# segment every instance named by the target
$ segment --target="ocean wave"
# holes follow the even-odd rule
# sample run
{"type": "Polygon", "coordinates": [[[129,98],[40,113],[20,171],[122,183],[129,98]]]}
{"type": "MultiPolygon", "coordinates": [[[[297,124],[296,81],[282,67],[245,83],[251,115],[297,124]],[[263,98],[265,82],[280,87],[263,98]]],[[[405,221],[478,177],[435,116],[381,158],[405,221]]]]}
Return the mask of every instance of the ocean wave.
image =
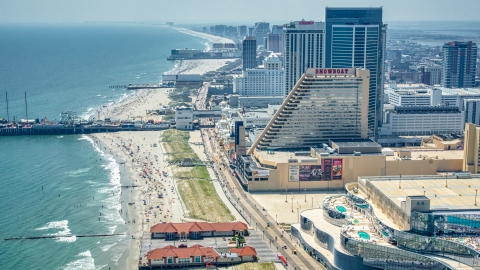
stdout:
{"type": "Polygon", "coordinates": [[[118,243],[114,243],[110,245],[107,245],[100,247],[103,252],[106,252],[107,251],[116,244],[118,243]]]}
{"type": "Polygon", "coordinates": [[[64,172],[67,174],[71,177],[77,177],[82,174],[85,173],[89,172],[92,169],[90,168],[82,168],[84,169],[79,169],[72,171],[64,172]]]}
{"type": "Polygon", "coordinates": [[[65,136],[57,136],[57,138],[63,138],[65,136]]]}
{"type": "Polygon", "coordinates": [[[64,220],[60,221],[56,221],[48,222],[45,226],[35,229],[36,230],[59,230],[58,232],[54,233],[47,234],[47,236],[65,236],[56,238],[57,243],[58,242],[75,242],[76,240],[76,236],[71,236],[71,232],[68,226],[68,220],[64,220]]]}
{"type": "Polygon", "coordinates": [[[49,234],[52,235],[69,235],[71,232],[69,228],[68,227],[68,220],[63,220],[59,221],[55,221],[49,222],[45,226],[38,228],[34,229],[37,230],[43,230],[58,229],[62,231],[60,231],[54,234],[49,234]]]}
{"type": "Polygon", "coordinates": [[[82,257],[79,259],[69,263],[62,268],[65,270],[74,270],[72,269],[79,270],[91,270],[95,269],[94,259],[93,258],[90,251],[88,249],[87,251],[79,253],[76,257],[82,257]]]}

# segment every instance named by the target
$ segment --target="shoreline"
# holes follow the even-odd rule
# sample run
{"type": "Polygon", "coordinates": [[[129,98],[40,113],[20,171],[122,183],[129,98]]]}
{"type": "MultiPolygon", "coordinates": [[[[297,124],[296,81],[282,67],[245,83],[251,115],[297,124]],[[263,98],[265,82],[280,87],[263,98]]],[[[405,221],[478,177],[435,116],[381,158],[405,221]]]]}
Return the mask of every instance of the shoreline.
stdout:
{"type": "MultiPolygon", "coordinates": [[[[121,186],[139,185],[134,188],[121,188],[121,194],[119,200],[121,207],[121,216],[128,228],[125,233],[129,237],[135,237],[128,240],[128,244],[116,262],[114,269],[138,269],[142,235],[153,225],[160,222],[182,222],[185,218],[185,212],[184,205],[177,191],[176,181],[172,181],[172,177],[164,177],[157,173],[163,169],[171,173],[165,161],[166,155],[160,142],[162,131],[140,131],[130,132],[126,131],[115,133],[103,133],[87,135],[104,151],[111,154],[120,168],[120,180],[121,186]],[[145,161],[149,161],[154,169],[149,166],[155,173],[147,175],[148,178],[143,178],[138,175],[145,170],[145,161]],[[142,154],[139,150],[132,155],[128,155],[125,147],[127,143],[134,152],[135,146],[140,146],[142,154]],[[159,187],[164,189],[164,199],[161,203],[156,194],[159,187]],[[161,211],[153,219],[151,211],[161,211]],[[148,205],[142,205],[143,198],[148,201],[148,205]],[[152,147],[152,143],[157,143],[157,147],[152,147]],[[148,179],[143,183],[138,180],[148,179]],[[166,214],[161,214],[166,209],[166,214]],[[144,222],[149,218],[150,222],[144,222]],[[155,160],[151,159],[154,155],[155,160]]],[[[144,89],[134,90],[121,100],[99,108],[100,119],[109,118],[113,120],[128,119],[148,119],[159,120],[163,118],[161,115],[147,116],[146,111],[158,108],[169,103],[168,92],[173,88],[149,90],[144,89]]],[[[209,71],[214,71],[232,59],[200,59],[198,60],[189,60],[177,61],[173,70],[167,71],[167,73],[186,74],[192,73],[203,74],[209,71]]],[[[185,29],[177,29],[183,33],[203,38],[213,43],[221,41],[225,43],[234,42],[231,40],[185,29]]]]}

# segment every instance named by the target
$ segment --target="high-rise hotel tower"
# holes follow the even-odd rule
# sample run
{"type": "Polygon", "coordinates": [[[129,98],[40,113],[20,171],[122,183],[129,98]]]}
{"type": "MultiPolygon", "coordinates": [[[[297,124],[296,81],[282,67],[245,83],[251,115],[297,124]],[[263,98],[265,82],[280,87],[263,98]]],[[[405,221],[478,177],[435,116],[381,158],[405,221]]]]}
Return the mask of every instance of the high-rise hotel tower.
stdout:
{"type": "Polygon", "coordinates": [[[299,79],[305,72],[309,68],[320,68],[324,67],[325,49],[325,22],[303,21],[295,21],[284,25],[283,35],[284,43],[283,43],[285,78],[285,96],[287,96],[299,79]]]}
{"type": "Polygon", "coordinates": [[[381,98],[383,94],[384,59],[386,30],[386,26],[382,21],[382,8],[336,8],[326,7],[326,48],[325,67],[330,68],[343,68],[348,67],[365,68],[370,70],[370,79],[368,105],[368,131],[370,138],[375,138],[378,125],[380,125],[382,120],[382,109],[381,98]]]}
{"type": "Polygon", "coordinates": [[[365,69],[345,68],[332,69],[320,68],[306,69],[306,72],[298,81],[261,134],[249,150],[250,155],[255,149],[262,150],[295,149],[309,149],[309,147],[317,147],[334,139],[360,139],[367,138],[367,126],[369,87],[369,71],[365,69]]]}
{"type": "Polygon", "coordinates": [[[468,42],[462,42],[452,41],[454,42],[445,43],[443,47],[443,69],[442,86],[449,88],[464,88],[475,87],[476,66],[477,48],[476,44],[470,41],[468,42]]]}

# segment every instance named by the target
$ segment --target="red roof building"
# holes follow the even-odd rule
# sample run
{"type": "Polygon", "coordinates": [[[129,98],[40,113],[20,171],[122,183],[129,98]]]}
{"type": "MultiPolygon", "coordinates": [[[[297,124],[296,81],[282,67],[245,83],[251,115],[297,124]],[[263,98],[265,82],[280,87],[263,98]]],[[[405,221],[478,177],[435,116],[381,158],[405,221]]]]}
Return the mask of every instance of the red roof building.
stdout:
{"type": "Polygon", "coordinates": [[[149,251],[146,255],[147,263],[142,265],[145,267],[156,268],[168,268],[193,266],[212,265],[225,265],[246,262],[256,261],[256,254],[257,256],[256,249],[248,246],[241,248],[233,248],[221,253],[217,252],[214,248],[208,247],[204,247],[200,245],[194,245],[190,247],[180,248],[170,245],[163,248],[160,248],[149,251]]]}
{"type": "Polygon", "coordinates": [[[156,249],[152,250],[147,253],[147,257],[148,265],[153,266],[167,266],[174,267],[180,265],[203,265],[209,262],[215,261],[220,256],[213,248],[209,247],[204,247],[200,245],[195,245],[191,247],[183,248],[179,248],[170,245],[163,248],[156,249]]]}
{"type": "Polygon", "coordinates": [[[164,238],[168,240],[174,240],[178,238],[183,239],[191,238],[192,239],[198,239],[203,237],[220,236],[234,236],[235,234],[248,235],[248,227],[245,223],[237,221],[237,222],[212,223],[206,222],[170,223],[162,223],[152,226],[150,230],[151,238],[164,238]]]}

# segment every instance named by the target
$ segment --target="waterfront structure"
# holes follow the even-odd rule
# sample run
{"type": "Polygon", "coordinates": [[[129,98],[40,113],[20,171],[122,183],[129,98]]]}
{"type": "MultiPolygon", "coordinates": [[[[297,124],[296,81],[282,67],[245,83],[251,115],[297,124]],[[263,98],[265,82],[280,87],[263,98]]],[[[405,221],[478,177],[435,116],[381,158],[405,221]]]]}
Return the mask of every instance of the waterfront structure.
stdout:
{"type": "Polygon", "coordinates": [[[446,134],[455,133],[460,134],[463,132],[465,121],[465,115],[455,106],[395,106],[393,110],[389,110],[385,112],[386,121],[384,122],[379,135],[386,136],[422,136],[438,134],[446,134]]]}
{"type": "Polygon", "coordinates": [[[271,53],[263,62],[263,66],[259,68],[246,69],[242,72],[242,76],[234,78],[233,83],[233,89],[234,93],[244,96],[282,96],[284,88],[283,86],[284,82],[284,71],[282,67],[282,63],[275,54],[271,53]]]}
{"type": "Polygon", "coordinates": [[[369,71],[364,69],[345,68],[333,69],[307,69],[307,70],[289,94],[258,139],[251,148],[249,154],[255,149],[263,150],[270,149],[306,149],[320,145],[331,139],[367,138],[367,124],[369,81],[369,71]]]}
{"type": "Polygon", "coordinates": [[[325,22],[303,21],[295,21],[288,24],[284,25],[283,36],[284,70],[285,68],[285,88],[284,95],[287,96],[305,71],[310,68],[324,68],[325,49],[325,22]]]}
{"type": "Polygon", "coordinates": [[[181,239],[179,240],[192,239],[196,239],[206,237],[233,236],[237,234],[248,235],[248,227],[245,223],[237,221],[237,222],[212,223],[206,222],[197,222],[175,223],[170,222],[168,223],[160,223],[151,227],[150,231],[152,239],[162,238],[168,240],[181,239]]]}
{"type": "Polygon", "coordinates": [[[449,88],[455,88],[457,87],[462,88],[475,87],[476,66],[477,50],[476,44],[470,41],[468,42],[462,42],[452,41],[454,42],[445,43],[443,47],[443,69],[442,86],[449,88]]]}
{"type": "Polygon", "coordinates": [[[256,60],[256,41],[255,37],[248,36],[243,39],[242,44],[242,63],[243,69],[244,71],[249,68],[255,68],[257,67],[256,60]]]}
{"type": "Polygon", "coordinates": [[[338,8],[326,7],[326,46],[325,67],[332,68],[358,67],[370,70],[370,80],[368,106],[369,110],[368,117],[368,127],[369,137],[375,138],[377,127],[382,123],[382,108],[381,99],[383,92],[384,62],[386,41],[386,26],[382,21],[382,8],[338,8]]]}

